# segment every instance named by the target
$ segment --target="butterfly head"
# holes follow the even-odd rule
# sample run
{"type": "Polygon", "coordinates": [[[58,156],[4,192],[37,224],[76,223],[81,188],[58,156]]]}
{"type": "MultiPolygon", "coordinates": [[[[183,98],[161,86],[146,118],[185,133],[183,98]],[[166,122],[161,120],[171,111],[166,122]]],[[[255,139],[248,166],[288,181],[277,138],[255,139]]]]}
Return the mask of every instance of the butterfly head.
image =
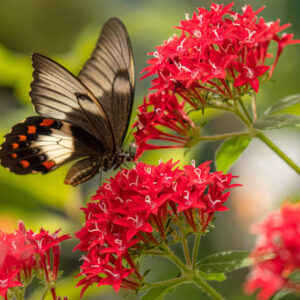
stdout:
{"type": "Polygon", "coordinates": [[[135,153],[131,152],[119,151],[121,152],[117,152],[115,157],[114,166],[115,166],[114,169],[116,169],[122,164],[127,161],[128,162],[134,161],[135,157],[135,153]]]}

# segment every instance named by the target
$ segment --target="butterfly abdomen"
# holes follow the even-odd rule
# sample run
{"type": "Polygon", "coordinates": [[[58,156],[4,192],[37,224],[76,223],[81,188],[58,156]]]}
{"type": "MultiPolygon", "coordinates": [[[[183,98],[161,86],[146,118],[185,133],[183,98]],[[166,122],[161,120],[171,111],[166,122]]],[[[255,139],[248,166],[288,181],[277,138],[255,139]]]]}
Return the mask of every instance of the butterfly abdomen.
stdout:
{"type": "Polygon", "coordinates": [[[90,157],[85,159],[84,159],[77,162],[73,165],[67,174],[65,179],[65,183],[70,185],[75,186],[89,179],[99,172],[99,168],[100,166],[99,161],[99,157],[90,157]]]}

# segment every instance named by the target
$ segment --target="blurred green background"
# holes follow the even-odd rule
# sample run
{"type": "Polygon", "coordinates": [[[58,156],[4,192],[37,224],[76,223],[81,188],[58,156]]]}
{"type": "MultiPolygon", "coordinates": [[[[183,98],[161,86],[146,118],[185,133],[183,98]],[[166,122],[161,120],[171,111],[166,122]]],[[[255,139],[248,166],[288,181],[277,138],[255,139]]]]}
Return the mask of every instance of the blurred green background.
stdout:
{"type": "MultiPolygon", "coordinates": [[[[28,95],[32,72],[30,53],[37,52],[53,58],[76,74],[92,51],[103,23],[110,17],[118,17],[125,23],[131,38],[135,58],[136,86],[135,108],[142,101],[150,85],[148,80],[139,81],[140,71],[146,66],[147,54],[177,31],[171,27],[176,26],[186,13],[191,13],[199,6],[209,6],[212,1],[202,0],[35,0],[0,0],[0,143],[12,125],[35,113],[28,95]]],[[[297,198],[299,194],[299,177],[259,142],[253,141],[231,172],[241,177],[237,180],[243,183],[243,187],[233,194],[229,204],[230,210],[217,218],[215,231],[202,241],[203,256],[217,251],[251,249],[254,240],[248,233],[248,227],[287,198],[297,198]]],[[[79,208],[95,193],[99,181],[98,177],[76,188],[70,188],[62,183],[67,170],[67,165],[46,176],[38,175],[17,176],[0,167],[0,229],[10,231],[15,228],[18,220],[23,220],[27,226],[34,230],[43,227],[52,231],[61,228],[63,233],[73,233],[79,229],[83,221],[83,216],[79,208]]],[[[299,46],[293,45],[285,49],[273,76],[273,81],[262,87],[258,96],[258,112],[262,113],[269,105],[285,96],[300,92],[300,63],[299,46]]],[[[262,14],[267,21],[281,19],[282,24],[291,22],[293,26],[286,31],[295,33],[295,38],[300,38],[300,0],[283,0],[258,1],[237,1],[235,9],[240,10],[245,3],[251,4],[256,9],[263,5],[268,6],[262,14]]],[[[61,269],[64,271],[62,280],[58,287],[58,294],[73,300],[79,299],[79,289],[74,287],[76,283],[75,276],[78,272],[80,253],[71,253],[77,241],[73,240],[63,244],[61,269]]],[[[269,132],[270,136],[296,161],[300,163],[299,151],[300,131],[295,129],[269,132]]],[[[226,282],[215,284],[218,290],[228,299],[253,299],[242,292],[242,286],[247,271],[233,273],[226,282]]],[[[213,159],[217,143],[199,145],[184,157],[184,150],[172,150],[173,160],[181,159],[181,163],[189,163],[193,157],[198,162],[213,159]]],[[[227,115],[219,115],[208,125],[207,134],[239,129],[239,123],[227,115]]],[[[185,285],[179,288],[165,299],[207,299],[205,295],[192,286],[185,285]]],[[[146,260],[145,264],[153,267],[152,280],[157,280],[162,276],[176,276],[176,271],[168,264],[157,261],[146,260]]],[[[124,299],[124,294],[115,295],[111,288],[91,288],[82,299],[124,299]]],[[[146,153],[141,160],[146,162],[157,163],[160,158],[167,160],[170,156],[170,150],[146,153]]],[[[39,299],[40,290],[32,290],[27,297],[31,300],[39,299]]],[[[296,106],[291,113],[299,114],[300,108],[296,106]]],[[[137,116],[133,109],[132,120],[137,116]]],[[[113,175],[108,172],[105,176],[113,175]]]]}

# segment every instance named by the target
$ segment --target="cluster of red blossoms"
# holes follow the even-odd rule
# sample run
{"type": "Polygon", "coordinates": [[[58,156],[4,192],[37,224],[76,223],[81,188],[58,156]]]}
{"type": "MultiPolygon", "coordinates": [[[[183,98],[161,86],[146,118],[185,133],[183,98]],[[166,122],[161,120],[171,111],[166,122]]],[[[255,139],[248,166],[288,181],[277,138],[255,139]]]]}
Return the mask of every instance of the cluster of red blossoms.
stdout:
{"type": "Polygon", "coordinates": [[[292,273],[300,270],[300,232],[299,228],[300,220],[300,204],[284,204],[280,210],[273,213],[255,227],[255,233],[260,234],[257,240],[257,244],[252,253],[254,260],[254,266],[252,271],[245,286],[246,292],[251,293],[260,288],[258,299],[263,300],[269,299],[277,292],[282,289],[288,289],[300,293],[300,283],[293,281],[292,273]]]}
{"type": "MultiPolygon", "coordinates": [[[[10,234],[0,231],[0,295],[6,299],[8,299],[8,291],[13,292],[13,287],[24,287],[29,284],[35,274],[40,279],[45,281],[49,284],[53,283],[57,280],[60,254],[60,247],[59,243],[64,240],[69,239],[69,235],[58,236],[58,231],[51,234],[43,229],[35,233],[30,230],[26,230],[23,223],[19,222],[18,230],[17,230],[10,234]]],[[[53,299],[57,300],[54,287],[51,291],[53,299]]]]}
{"type": "Polygon", "coordinates": [[[157,89],[155,93],[150,95],[139,108],[139,120],[133,125],[137,127],[136,140],[139,155],[145,150],[158,148],[147,141],[155,139],[161,139],[173,142],[173,147],[180,147],[189,140],[184,129],[188,127],[195,131],[195,127],[184,111],[185,104],[189,104],[192,108],[197,109],[204,107],[208,103],[212,103],[217,100],[237,99],[248,92],[251,87],[257,93],[260,85],[259,79],[263,74],[265,80],[270,77],[284,48],[288,44],[300,43],[300,40],[293,40],[293,34],[283,33],[281,37],[277,34],[286,29],[291,24],[280,25],[278,20],[274,22],[266,22],[262,17],[258,19],[258,15],[264,8],[254,11],[250,5],[244,7],[241,14],[231,11],[234,2],[225,6],[212,3],[210,11],[200,7],[190,19],[186,16],[187,20],[180,22],[180,26],[176,27],[182,31],[179,37],[175,35],[161,45],[157,47],[155,52],[149,53],[155,57],[148,61],[149,66],[144,69],[145,74],[142,78],[154,75],[151,90],[157,89]],[[266,59],[273,56],[267,51],[272,40],[278,44],[276,56],[270,66],[266,66],[266,59]],[[176,132],[168,136],[160,130],[161,125],[176,132]],[[171,119],[171,123],[165,123],[166,118],[171,119]]]}
{"type": "Polygon", "coordinates": [[[132,126],[137,128],[137,132],[134,133],[135,137],[135,142],[138,147],[136,153],[136,157],[139,157],[144,151],[165,148],[173,148],[184,147],[191,141],[191,137],[199,135],[199,129],[191,120],[184,109],[184,102],[179,102],[174,94],[164,94],[160,95],[154,94],[150,94],[147,102],[144,98],[144,104],[139,107],[138,121],[132,126]],[[149,140],[154,140],[159,141],[164,140],[172,143],[172,145],[165,145],[148,143],[149,140]],[[168,128],[169,132],[163,131],[163,128],[168,128]],[[154,107],[155,111],[151,111],[154,107]]]}
{"type": "Polygon", "coordinates": [[[170,232],[170,226],[175,227],[184,220],[185,228],[190,228],[191,232],[205,232],[215,212],[227,210],[224,204],[228,197],[230,192],[225,190],[237,184],[230,184],[233,177],[230,173],[225,175],[221,172],[210,173],[209,163],[203,163],[197,167],[193,164],[184,166],[183,170],[176,167],[176,163],[169,161],[156,166],[139,163],[131,170],[123,169],[113,178],[101,186],[92,200],[83,210],[86,217],[85,226],[75,234],[81,243],[75,248],[86,253],[83,259],[82,270],[80,274],[85,276],[77,285],[83,287],[81,294],[91,285],[96,282],[98,286],[105,285],[112,285],[117,292],[120,288],[137,289],[141,284],[143,278],[138,269],[137,265],[134,261],[135,254],[141,255],[143,250],[158,247],[161,242],[167,238],[170,232]]]}

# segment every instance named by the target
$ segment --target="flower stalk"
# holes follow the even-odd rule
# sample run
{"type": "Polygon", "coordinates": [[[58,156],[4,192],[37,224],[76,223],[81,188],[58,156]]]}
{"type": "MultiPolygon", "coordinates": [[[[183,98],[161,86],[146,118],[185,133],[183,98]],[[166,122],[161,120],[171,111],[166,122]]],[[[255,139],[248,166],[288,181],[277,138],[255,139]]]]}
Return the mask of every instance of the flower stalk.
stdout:
{"type": "Polygon", "coordinates": [[[197,270],[195,270],[191,278],[193,283],[196,285],[209,296],[212,298],[210,299],[219,300],[225,300],[222,295],[221,295],[213,288],[202,278],[197,270]]]}
{"type": "MultiPolygon", "coordinates": [[[[199,287],[202,291],[209,295],[211,299],[218,300],[224,300],[224,298],[212,287],[204,280],[198,271],[196,267],[197,255],[199,248],[202,233],[195,233],[195,239],[193,248],[192,265],[188,261],[186,265],[178,258],[166,243],[163,243],[161,246],[162,251],[160,252],[153,251],[147,252],[147,254],[154,255],[162,256],[166,258],[178,267],[181,271],[181,276],[170,280],[151,283],[145,282],[145,287],[139,290],[141,291],[157,287],[177,285],[185,283],[192,283],[199,287]]],[[[181,241],[183,249],[186,251],[188,251],[187,243],[181,241]]]]}
{"type": "Polygon", "coordinates": [[[296,172],[300,175],[300,167],[291,159],[277,146],[262,132],[257,130],[256,133],[255,137],[259,139],[263,142],[273,151],[281,158],[296,172]]]}
{"type": "Polygon", "coordinates": [[[200,233],[196,233],[195,236],[194,244],[193,245],[192,262],[192,268],[195,269],[196,264],[198,256],[198,252],[199,250],[201,239],[201,235],[200,233]]]}
{"type": "Polygon", "coordinates": [[[191,270],[190,267],[190,266],[184,264],[174,253],[165,242],[164,244],[163,242],[162,247],[163,251],[164,249],[164,253],[163,255],[176,265],[183,273],[189,274],[191,270]]]}
{"type": "Polygon", "coordinates": [[[245,113],[244,108],[242,113],[238,108],[232,109],[230,107],[218,106],[219,107],[214,106],[211,108],[217,108],[222,110],[229,111],[239,117],[240,119],[248,129],[248,132],[234,133],[230,133],[226,134],[203,137],[200,138],[199,141],[209,141],[220,140],[234,137],[239,136],[244,136],[255,137],[259,139],[264,143],[282,159],[297,173],[300,175],[300,167],[291,159],[277,146],[260,130],[254,128],[251,121],[249,119],[249,113],[243,115],[243,111],[245,113]]]}

